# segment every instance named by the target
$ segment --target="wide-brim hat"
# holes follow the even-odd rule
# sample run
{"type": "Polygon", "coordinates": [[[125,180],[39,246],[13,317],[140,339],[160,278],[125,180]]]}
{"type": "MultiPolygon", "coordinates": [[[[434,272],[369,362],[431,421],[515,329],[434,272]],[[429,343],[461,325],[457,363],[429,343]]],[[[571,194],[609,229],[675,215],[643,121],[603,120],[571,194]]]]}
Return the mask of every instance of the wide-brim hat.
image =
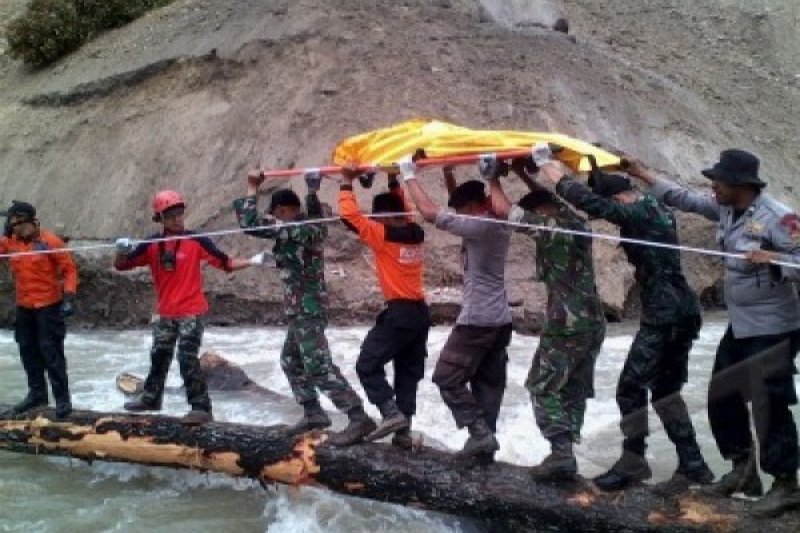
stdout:
{"type": "Polygon", "coordinates": [[[767,184],[759,178],[759,171],[760,161],[756,156],[746,151],[737,149],[730,149],[721,152],[719,160],[712,168],[703,170],[702,174],[712,180],[716,180],[731,186],[752,185],[764,188],[767,184]]]}

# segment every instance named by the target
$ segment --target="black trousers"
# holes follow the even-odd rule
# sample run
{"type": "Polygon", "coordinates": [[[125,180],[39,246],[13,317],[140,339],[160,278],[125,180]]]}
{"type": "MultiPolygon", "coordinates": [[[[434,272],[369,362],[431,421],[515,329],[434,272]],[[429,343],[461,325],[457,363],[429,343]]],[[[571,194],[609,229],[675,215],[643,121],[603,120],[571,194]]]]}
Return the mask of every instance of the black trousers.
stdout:
{"type": "Polygon", "coordinates": [[[506,385],[506,370],[508,358],[506,348],[510,342],[512,330],[511,323],[501,326],[489,327],[462,325],[456,325],[451,332],[434,369],[433,382],[439,387],[441,396],[451,411],[458,427],[468,426],[482,416],[492,431],[496,433],[496,424],[506,385]]]}
{"type": "Polygon", "coordinates": [[[66,334],[66,327],[61,312],[61,301],[46,307],[37,309],[17,307],[15,323],[15,339],[18,344],[21,361],[27,376],[29,395],[46,401],[48,396],[45,372],[47,373],[54,398],[57,404],[70,403],[70,397],[64,348],[64,341],[66,334]]]}
{"type": "Polygon", "coordinates": [[[754,424],[760,447],[760,462],[763,470],[772,475],[796,473],[799,465],[797,428],[789,406],[798,403],[793,377],[796,372],[794,361],[800,347],[800,330],[777,335],[768,335],[737,339],[729,326],[718,347],[708,394],[708,406],[710,425],[718,447],[723,457],[730,460],[749,455],[753,445],[747,401],[751,401],[754,424]]]}
{"type": "Polygon", "coordinates": [[[658,326],[642,324],[631,346],[617,385],[616,398],[622,416],[620,424],[624,439],[622,448],[638,455],[644,455],[649,430],[647,405],[649,392],[651,402],[669,438],[676,446],[680,455],[688,449],[695,456],[700,454],[695,432],[687,407],[680,393],[687,379],[689,355],[693,342],[697,338],[701,325],[700,317],[688,317],[680,323],[658,326]]]}
{"type": "Polygon", "coordinates": [[[416,412],[416,396],[419,382],[424,375],[425,360],[427,356],[427,338],[431,323],[428,307],[424,301],[391,300],[377,318],[375,326],[370,330],[362,344],[361,349],[356,365],[356,371],[369,401],[377,406],[394,397],[400,411],[409,418],[416,412]],[[385,366],[389,362],[393,363],[394,377],[394,388],[390,385],[386,377],[385,366]]]}

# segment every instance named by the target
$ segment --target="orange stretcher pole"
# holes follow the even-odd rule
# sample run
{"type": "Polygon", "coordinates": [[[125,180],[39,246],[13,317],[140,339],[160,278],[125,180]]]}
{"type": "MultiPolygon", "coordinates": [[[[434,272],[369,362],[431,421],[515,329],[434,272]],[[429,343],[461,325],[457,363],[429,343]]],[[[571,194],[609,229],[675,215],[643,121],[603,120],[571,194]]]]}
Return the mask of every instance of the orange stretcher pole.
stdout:
{"type": "MultiPolygon", "coordinates": [[[[512,159],[531,155],[531,148],[488,153],[479,153],[433,158],[421,158],[416,161],[416,165],[420,168],[451,165],[455,166],[475,163],[485,156],[493,156],[498,159],[512,159]]],[[[308,172],[318,171],[324,176],[331,176],[341,174],[344,167],[336,165],[314,168],[301,168],[270,170],[262,172],[266,178],[283,178],[302,175],[308,172]]],[[[398,172],[396,165],[392,164],[381,164],[377,165],[356,165],[355,170],[360,173],[377,172],[398,172]]]]}

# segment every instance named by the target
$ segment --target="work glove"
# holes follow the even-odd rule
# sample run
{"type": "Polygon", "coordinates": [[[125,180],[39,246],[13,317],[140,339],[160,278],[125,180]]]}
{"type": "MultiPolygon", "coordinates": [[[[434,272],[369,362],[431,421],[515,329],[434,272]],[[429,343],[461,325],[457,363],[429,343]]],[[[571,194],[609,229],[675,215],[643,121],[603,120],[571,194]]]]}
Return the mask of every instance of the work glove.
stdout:
{"type": "Polygon", "coordinates": [[[275,259],[274,254],[268,251],[266,251],[253,255],[249,260],[250,264],[254,266],[275,266],[275,259]]]}
{"type": "Polygon", "coordinates": [[[130,254],[133,250],[135,245],[133,240],[129,238],[124,237],[116,240],[115,243],[115,249],[118,254],[122,255],[126,255],[130,254]]]}
{"type": "Polygon", "coordinates": [[[417,166],[410,155],[404,157],[397,162],[397,166],[400,171],[401,177],[404,183],[405,182],[418,178],[416,177],[417,166]]]}
{"type": "Polygon", "coordinates": [[[507,176],[509,168],[508,164],[503,161],[498,159],[493,155],[486,155],[481,157],[478,162],[478,169],[482,179],[486,181],[497,179],[501,176],[507,176]]]}
{"type": "Polygon", "coordinates": [[[61,318],[65,319],[71,317],[75,311],[75,307],[73,302],[74,298],[74,294],[65,293],[63,297],[60,309],[61,318]]]}
{"type": "Polygon", "coordinates": [[[322,176],[321,172],[317,169],[310,169],[303,174],[304,179],[309,193],[315,193],[319,191],[321,184],[322,176]]]}
{"type": "Polygon", "coordinates": [[[375,172],[367,172],[360,175],[359,174],[358,179],[363,188],[370,189],[373,184],[375,176],[375,172]]]}
{"type": "Polygon", "coordinates": [[[553,162],[553,153],[549,145],[545,143],[540,143],[533,146],[531,154],[533,162],[538,168],[546,164],[553,162]]]}

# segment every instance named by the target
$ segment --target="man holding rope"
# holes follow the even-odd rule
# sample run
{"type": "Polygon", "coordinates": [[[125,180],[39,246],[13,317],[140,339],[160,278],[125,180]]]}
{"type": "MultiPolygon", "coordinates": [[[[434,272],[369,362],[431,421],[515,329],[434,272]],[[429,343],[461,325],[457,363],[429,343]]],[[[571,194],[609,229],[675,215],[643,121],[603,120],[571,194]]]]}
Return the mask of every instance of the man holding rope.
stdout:
{"type": "MultiPolygon", "coordinates": [[[[618,490],[651,477],[651,470],[645,458],[646,440],[648,433],[647,395],[650,391],[650,400],[677,452],[679,465],[672,478],[659,488],[669,495],[684,490],[692,483],[707,484],[713,481],[713,475],[703,458],[681,390],[688,377],[688,355],[701,327],[701,316],[696,297],[682,274],[679,251],[628,243],[622,243],[628,261],[635,267],[636,282],[640,285],[642,309],[640,328],[630,349],[618,383],[616,396],[622,417],[620,425],[624,438],[622,456],[609,471],[593,479],[596,485],[605,490],[618,490]]],[[[541,170],[540,176],[554,186],[557,194],[591,216],[604,219],[618,226],[622,237],[678,245],[675,217],[655,196],[639,193],[625,176],[605,174],[595,167],[590,178],[590,188],[567,175],[562,164],[553,160],[549,147],[542,145],[534,148],[534,160],[541,170]]]]}
{"type": "Polygon", "coordinates": [[[770,264],[774,261],[800,264],[800,222],[794,212],[762,191],[767,184],[759,178],[759,159],[748,151],[724,150],[713,167],[702,172],[711,181],[712,197],[697,193],[675,183],[633,160],[628,172],[652,186],[652,192],[666,203],[679,209],[700,214],[718,223],[717,242],[723,251],[743,257],[725,257],[725,296],[730,323],[718,347],[708,394],[709,422],[719,449],[724,458],[733,462],[733,469],[710,488],[713,493],[726,497],[738,491],[754,497],[762,493],[746,401],[752,402],[753,419],[759,444],[761,468],[775,478],[769,493],[754,506],[754,512],[766,516],[776,516],[792,508],[800,508],[798,432],[789,406],[798,402],[794,383],[795,359],[800,347],[800,302],[794,282],[800,280],[800,269],[770,264]]]}
{"type": "Polygon", "coordinates": [[[153,277],[158,303],[158,314],[153,323],[153,345],[151,351],[151,366],[139,399],[125,403],[124,408],[130,411],[160,410],[167,376],[177,342],[177,356],[186,391],[187,400],[192,408],[183,419],[187,425],[203,424],[212,420],[212,408],[205,377],[199,363],[198,354],[204,330],[203,316],[209,308],[203,289],[202,264],[207,263],[215,268],[228,272],[245,268],[257,263],[259,259],[233,259],[218,249],[207,236],[198,236],[186,230],[184,225],[186,204],[182,196],[175,191],[165,190],[157,193],[153,200],[153,221],[161,224],[164,231],[138,243],[128,238],[121,238],[116,241],[115,269],[124,271],[146,266],[150,268],[153,277]]]}

